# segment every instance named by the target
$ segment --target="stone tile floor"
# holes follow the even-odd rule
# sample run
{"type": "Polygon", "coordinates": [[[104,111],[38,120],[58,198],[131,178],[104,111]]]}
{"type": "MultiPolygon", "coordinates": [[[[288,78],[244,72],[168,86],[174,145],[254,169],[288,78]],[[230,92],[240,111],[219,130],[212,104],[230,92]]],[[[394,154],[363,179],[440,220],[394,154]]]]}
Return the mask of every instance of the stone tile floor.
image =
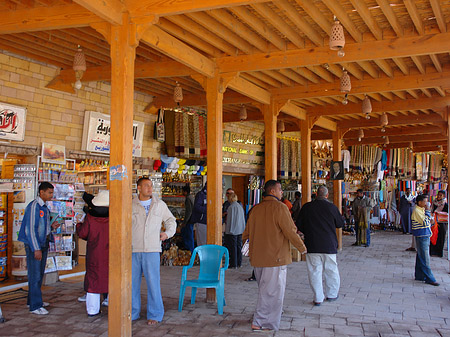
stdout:
{"type": "MultiPolygon", "coordinates": [[[[242,269],[226,271],[226,305],[223,317],[217,314],[216,305],[204,302],[205,291],[199,290],[196,305],[189,304],[190,291],[187,292],[182,313],[177,311],[181,267],[161,267],[161,282],[166,314],[162,323],[154,327],[147,327],[146,320],[141,319],[133,323],[133,336],[241,336],[257,335],[274,336],[310,336],[314,337],[331,336],[404,336],[419,337],[450,336],[450,285],[449,264],[446,258],[431,257],[432,269],[441,287],[434,287],[413,280],[415,253],[405,251],[411,240],[411,236],[392,232],[377,232],[372,238],[372,247],[351,247],[354,237],[344,236],[344,250],[337,255],[341,277],[340,300],[317,307],[312,306],[312,293],[309,286],[304,262],[293,263],[289,268],[281,330],[277,332],[251,332],[250,325],[257,294],[256,282],[244,282],[245,278],[249,277],[252,270],[246,258],[242,269]]],[[[29,313],[24,298],[1,305],[7,322],[0,325],[0,336],[107,336],[107,309],[103,310],[101,317],[87,318],[84,304],[77,302],[77,297],[83,294],[82,278],[60,283],[44,288],[44,299],[51,303],[48,316],[36,316],[29,313]]],[[[141,317],[145,317],[145,296],[141,317]]]]}

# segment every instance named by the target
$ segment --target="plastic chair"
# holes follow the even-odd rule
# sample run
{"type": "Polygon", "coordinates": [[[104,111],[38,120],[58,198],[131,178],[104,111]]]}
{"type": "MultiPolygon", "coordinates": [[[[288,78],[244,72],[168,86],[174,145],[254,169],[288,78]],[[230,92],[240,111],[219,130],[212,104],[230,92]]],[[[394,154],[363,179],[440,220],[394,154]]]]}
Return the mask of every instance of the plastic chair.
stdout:
{"type": "Polygon", "coordinates": [[[223,314],[223,308],[226,304],[224,294],[225,271],[228,267],[229,263],[229,253],[227,248],[216,245],[203,245],[195,248],[191,257],[189,265],[183,267],[181,280],[178,311],[179,310],[181,313],[186,287],[192,287],[191,296],[191,304],[195,304],[195,299],[197,291],[197,288],[215,288],[216,292],[218,309],[219,316],[223,314]],[[187,280],[187,273],[188,269],[192,268],[197,254],[199,255],[200,263],[200,269],[198,279],[187,280]],[[225,257],[225,262],[223,267],[221,267],[221,262],[224,255],[225,257]]]}

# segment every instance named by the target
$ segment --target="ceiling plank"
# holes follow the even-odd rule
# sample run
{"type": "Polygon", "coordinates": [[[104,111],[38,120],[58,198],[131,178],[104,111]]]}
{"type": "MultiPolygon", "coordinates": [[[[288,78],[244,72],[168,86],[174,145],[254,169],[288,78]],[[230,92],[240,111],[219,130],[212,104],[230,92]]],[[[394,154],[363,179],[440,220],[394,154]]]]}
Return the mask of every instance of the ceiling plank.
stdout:
{"type": "Polygon", "coordinates": [[[382,59],[376,59],[374,61],[386,75],[392,78],[394,77],[394,73],[392,68],[386,60],[382,59]]]}
{"type": "Polygon", "coordinates": [[[285,14],[291,21],[294,24],[317,46],[322,46],[324,45],[322,36],[315,30],[311,26],[298,12],[287,0],[278,0],[273,2],[277,7],[283,10],[285,14]]]}
{"type": "Polygon", "coordinates": [[[199,73],[208,77],[212,77],[216,74],[215,67],[215,62],[201,54],[156,26],[150,26],[142,35],[141,40],[167,56],[193,69],[199,73]]]}
{"type": "Polygon", "coordinates": [[[381,40],[383,36],[382,30],[381,29],[375,19],[374,19],[365,3],[365,2],[357,0],[350,0],[353,6],[357,12],[361,17],[372,33],[377,40],[381,40]]]}
{"type": "Polygon", "coordinates": [[[321,66],[307,66],[306,68],[310,70],[312,72],[316,74],[321,78],[328,82],[333,82],[334,80],[334,79],[333,75],[324,68],[321,66]]]}
{"type": "Polygon", "coordinates": [[[394,63],[395,63],[405,76],[409,74],[409,69],[404,59],[402,58],[393,58],[394,63]]]}
{"type": "MultiPolygon", "coordinates": [[[[431,34],[424,36],[411,36],[400,38],[385,40],[346,44],[345,50],[346,54],[345,59],[346,62],[354,62],[371,60],[376,59],[385,59],[397,57],[405,57],[443,53],[449,52],[450,33],[441,33],[437,34],[431,34]]],[[[246,71],[257,71],[270,69],[291,68],[305,66],[338,63],[343,61],[336,53],[330,50],[328,46],[303,49],[291,50],[280,52],[275,52],[268,54],[260,54],[233,56],[218,59],[217,62],[221,72],[246,71]]]]}
{"type": "Polygon", "coordinates": [[[441,32],[446,32],[446,24],[445,19],[442,12],[441,5],[441,1],[439,0],[429,0],[437,23],[441,32]]]}
{"type": "Polygon", "coordinates": [[[85,8],[99,17],[107,21],[112,24],[117,25],[122,25],[122,13],[126,10],[123,4],[118,0],[72,0],[76,3],[85,8]]]}
{"type": "Polygon", "coordinates": [[[412,59],[418,70],[423,74],[425,73],[425,67],[422,61],[419,56],[411,56],[412,59]]]}
{"type": "Polygon", "coordinates": [[[139,17],[143,15],[141,13],[157,15],[161,17],[164,16],[209,10],[213,9],[247,5],[257,3],[266,2],[270,0],[246,0],[248,1],[240,0],[197,0],[193,1],[183,0],[173,0],[169,1],[153,0],[125,0],[126,7],[129,10],[133,17],[139,17]]]}
{"type": "Polygon", "coordinates": [[[280,32],[298,48],[304,48],[304,41],[298,33],[285,23],[283,19],[269,7],[265,4],[261,3],[257,3],[251,5],[259,14],[265,18],[280,32]]]}
{"type": "Polygon", "coordinates": [[[280,69],[280,71],[279,72],[293,81],[298,83],[299,84],[303,85],[307,85],[307,81],[301,76],[297,73],[295,72],[291,69],[280,69]]]}
{"type": "Polygon", "coordinates": [[[280,50],[286,50],[287,45],[285,41],[275,32],[267,28],[266,24],[254,15],[248,9],[243,6],[239,7],[235,7],[229,9],[232,12],[262,36],[269,42],[271,43],[280,50]]]}
{"type": "MultiPolygon", "coordinates": [[[[383,77],[374,79],[366,79],[358,81],[356,80],[352,81],[352,95],[359,94],[364,94],[385,91],[387,87],[391,91],[399,91],[413,89],[429,88],[439,86],[450,87],[450,70],[446,70],[441,73],[431,73],[410,75],[397,78],[387,78],[383,77]]],[[[271,90],[275,99],[292,99],[313,98],[342,95],[338,84],[334,83],[323,83],[307,86],[309,87],[295,86],[283,88],[276,88],[271,90]]]]}
{"type": "MultiPolygon", "coordinates": [[[[434,142],[443,141],[447,140],[447,137],[442,135],[434,134],[433,136],[423,135],[399,136],[389,136],[389,143],[395,143],[416,142],[434,142]]],[[[367,138],[365,137],[359,142],[356,136],[354,139],[346,139],[344,143],[348,146],[357,145],[384,144],[385,139],[380,136],[380,137],[367,138]]]]}
{"type": "Polygon", "coordinates": [[[442,72],[442,66],[436,54],[430,54],[430,57],[435,67],[438,72],[442,72]]]}
{"type": "Polygon", "coordinates": [[[337,123],[332,121],[331,120],[321,116],[318,119],[314,124],[316,126],[318,126],[331,131],[336,131],[337,129],[337,123]]]}
{"type": "Polygon", "coordinates": [[[254,84],[238,76],[236,76],[229,82],[228,87],[233,90],[237,92],[247,96],[253,99],[258,102],[265,104],[270,104],[271,98],[271,94],[269,91],[265,90],[254,84]]]}
{"type": "MultiPolygon", "coordinates": [[[[435,113],[429,115],[407,116],[389,117],[389,126],[408,125],[420,124],[429,123],[440,123],[445,122],[440,115],[435,113]]],[[[350,121],[343,121],[338,124],[339,128],[343,129],[352,128],[381,127],[381,123],[379,118],[371,118],[370,120],[362,119],[350,121]]]]}
{"type": "Polygon", "coordinates": [[[339,20],[348,32],[353,38],[356,42],[362,42],[363,39],[362,34],[350,18],[345,10],[338,1],[334,0],[321,0],[333,13],[339,20]]]}
{"type": "Polygon", "coordinates": [[[397,35],[397,36],[401,37],[404,35],[402,26],[399,22],[397,17],[394,12],[388,0],[376,0],[377,3],[380,7],[383,13],[389,22],[391,26],[397,35]]]}
{"type": "Polygon", "coordinates": [[[290,116],[300,120],[305,120],[306,118],[306,110],[290,102],[286,102],[281,108],[280,111],[290,116]]]}
{"type": "Polygon", "coordinates": [[[416,29],[419,35],[423,35],[424,33],[424,27],[422,19],[419,14],[414,0],[403,0],[410,17],[413,22],[416,29]]]}
{"type": "MultiPolygon", "coordinates": [[[[400,129],[396,128],[389,128],[389,124],[384,133],[379,129],[373,130],[369,129],[364,131],[364,138],[376,137],[385,136],[398,136],[409,135],[432,134],[442,134],[442,128],[435,126],[428,126],[426,127],[422,126],[408,127],[404,127],[400,129]]],[[[350,130],[344,135],[344,139],[350,139],[358,137],[358,130],[350,130]]]]}
{"type": "Polygon", "coordinates": [[[3,15],[0,24],[0,34],[5,34],[54,29],[61,29],[87,26],[92,23],[104,22],[104,20],[93,13],[82,7],[77,4],[70,4],[72,5],[67,5],[48,7],[39,7],[21,10],[9,11],[7,15],[3,15]]]}

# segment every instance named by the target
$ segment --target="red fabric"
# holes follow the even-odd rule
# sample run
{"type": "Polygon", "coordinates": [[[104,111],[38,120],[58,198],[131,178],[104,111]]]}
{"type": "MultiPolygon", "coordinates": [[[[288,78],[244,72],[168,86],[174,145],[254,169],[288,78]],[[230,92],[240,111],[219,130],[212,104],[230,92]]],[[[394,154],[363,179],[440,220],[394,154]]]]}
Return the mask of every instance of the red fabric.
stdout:
{"type": "Polygon", "coordinates": [[[88,214],[87,215],[83,223],[77,223],[77,233],[79,237],[87,241],[86,264],[86,273],[84,283],[84,291],[92,293],[108,293],[109,252],[109,218],[103,217],[94,217],[88,214]]]}
{"type": "Polygon", "coordinates": [[[291,213],[292,213],[291,210],[293,206],[291,202],[289,200],[285,199],[283,201],[284,205],[285,203],[286,205],[291,213]]]}
{"type": "Polygon", "coordinates": [[[432,245],[436,245],[438,234],[438,229],[437,216],[435,213],[435,223],[431,228],[432,236],[431,234],[430,241],[432,245]]]}

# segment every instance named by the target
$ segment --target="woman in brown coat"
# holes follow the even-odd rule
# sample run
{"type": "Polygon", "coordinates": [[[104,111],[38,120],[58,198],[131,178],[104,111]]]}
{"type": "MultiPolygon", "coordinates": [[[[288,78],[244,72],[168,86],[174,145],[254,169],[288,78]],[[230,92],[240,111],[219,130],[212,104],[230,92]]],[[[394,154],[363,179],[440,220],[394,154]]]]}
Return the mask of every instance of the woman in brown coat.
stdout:
{"type": "MultiPolygon", "coordinates": [[[[108,293],[109,253],[109,191],[100,191],[98,195],[92,199],[92,206],[87,208],[87,214],[84,223],[77,223],[77,233],[79,237],[87,241],[86,264],[86,272],[84,284],[84,288],[87,293],[86,298],[87,315],[91,317],[100,314],[100,293],[108,293]]],[[[85,199],[89,204],[91,203],[85,199]]]]}

